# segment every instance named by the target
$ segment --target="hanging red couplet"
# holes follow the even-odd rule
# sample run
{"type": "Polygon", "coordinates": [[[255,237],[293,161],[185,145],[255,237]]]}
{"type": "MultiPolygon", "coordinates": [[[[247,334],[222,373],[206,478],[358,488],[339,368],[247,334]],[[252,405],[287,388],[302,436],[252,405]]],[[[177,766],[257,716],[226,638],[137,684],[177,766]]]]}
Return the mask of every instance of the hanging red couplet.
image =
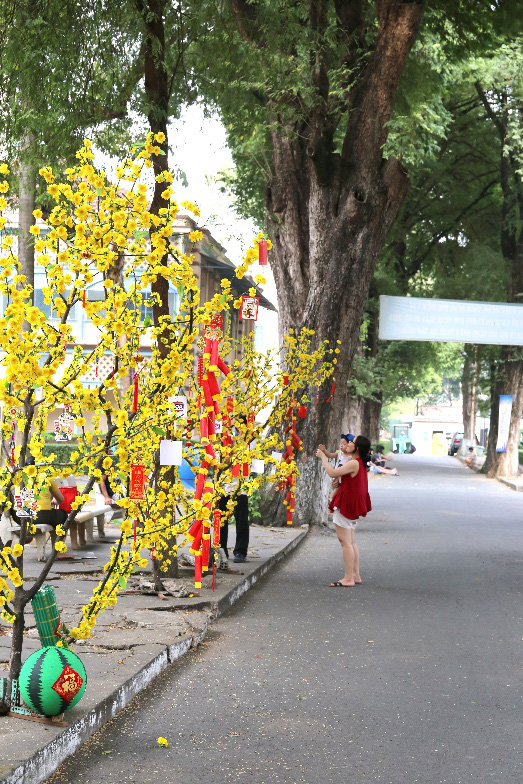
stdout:
{"type": "Polygon", "coordinates": [[[131,466],[130,480],[129,497],[132,500],[144,500],[146,476],[145,471],[145,466],[136,464],[131,466]]]}
{"type": "Polygon", "coordinates": [[[258,259],[260,265],[267,265],[267,260],[268,256],[267,251],[267,240],[260,240],[258,244],[258,259]]]}
{"type": "Polygon", "coordinates": [[[259,305],[259,297],[254,297],[243,295],[241,301],[240,318],[243,320],[249,320],[256,321],[258,313],[259,305]]]}
{"type": "Polygon", "coordinates": [[[220,546],[220,534],[221,514],[221,510],[215,510],[213,517],[213,538],[212,545],[216,548],[220,546]]]}

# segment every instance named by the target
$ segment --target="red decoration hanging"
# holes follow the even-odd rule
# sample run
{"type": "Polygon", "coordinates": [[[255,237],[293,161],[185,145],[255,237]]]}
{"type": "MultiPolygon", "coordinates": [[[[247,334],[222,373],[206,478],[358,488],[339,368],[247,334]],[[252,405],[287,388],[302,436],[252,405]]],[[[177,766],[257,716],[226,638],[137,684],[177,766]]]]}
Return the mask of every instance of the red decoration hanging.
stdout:
{"type": "Polygon", "coordinates": [[[259,305],[259,297],[255,296],[255,297],[244,295],[241,298],[240,318],[243,320],[247,320],[256,321],[258,313],[259,305]]]}
{"type": "Polygon", "coordinates": [[[334,378],[332,385],[329,396],[326,400],[326,402],[330,402],[334,394],[336,387],[336,381],[334,378]]]}
{"type": "Polygon", "coordinates": [[[134,544],[136,544],[137,536],[137,521],[135,518],[133,525],[133,540],[134,544]]]}
{"type": "Polygon", "coordinates": [[[214,548],[219,548],[220,544],[220,534],[221,516],[221,512],[219,509],[215,509],[213,517],[213,539],[212,544],[214,548]]]}
{"type": "Polygon", "coordinates": [[[283,378],[283,384],[284,386],[288,386],[289,382],[289,377],[288,375],[284,375],[283,378]]]}
{"type": "Polygon", "coordinates": [[[144,500],[146,478],[145,469],[145,465],[131,465],[129,496],[130,500],[144,500]]]}
{"type": "Polygon", "coordinates": [[[203,378],[203,357],[201,354],[198,358],[197,377],[198,383],[200,387],[202,386],[203,378]]]}
{"type": "Polygon", "coordinates": [[[132,411],[136,414],[138,407],[138,388],[139,383],[138,379],[138,375],[139,374],[135,373],[133,378],[134,382],[133,399],[132,411]]]}
{"type": "Polygon", "coordinates": [[[82,292],[82,305],[85,309],[87,298],[86,292],[85,288],[82,292]]]}
{"type": "Polygon", "coordinates": [[[258,258],[260,266],[267,265],[268,251],[267,244],[267,240],[260,240],[258,244],[258,258]]]}
{"type": "Polygon", "coordinates": [[[307,407],[304,405],[300,405],[298,408],[298,413],[297,411],[298,418],[305,418],[307,413],[307,407]]]}

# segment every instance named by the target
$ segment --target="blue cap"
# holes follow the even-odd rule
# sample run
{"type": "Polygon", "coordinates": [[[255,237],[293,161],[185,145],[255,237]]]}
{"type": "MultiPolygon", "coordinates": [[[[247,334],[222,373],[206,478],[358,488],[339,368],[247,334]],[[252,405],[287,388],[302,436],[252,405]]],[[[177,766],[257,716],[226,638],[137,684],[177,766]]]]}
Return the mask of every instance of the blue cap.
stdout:
{"type": "Polygon", "coordinates": [[[348,442],[353,442],[355,439],[354,435],[350,434],[352,433],[344,434],[342,433],[340,437],[341,439],[345,439],[348,442]]]}

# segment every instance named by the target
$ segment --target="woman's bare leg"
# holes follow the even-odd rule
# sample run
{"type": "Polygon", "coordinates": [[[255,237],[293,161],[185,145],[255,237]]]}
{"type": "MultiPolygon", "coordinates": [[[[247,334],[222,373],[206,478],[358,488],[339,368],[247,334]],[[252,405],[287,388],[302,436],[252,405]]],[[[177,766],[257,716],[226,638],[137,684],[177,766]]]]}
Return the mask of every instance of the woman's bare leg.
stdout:
{"type": "Polygon", "coordinates": [[[354,581],[357,585],[362,583],[359,571],[359,551],[355,537],[356,531],[357,530],[353,529],[350,531],[351,535],[351,541],[354,553],[354,572],[353,570],[354,577],[354,581]]]}
{"type": "Polygon", "coordinates": [[[354,550],[351,537],[352,532],[351,529],[344,528],[340,526],[336,526],[336,532],[341,545],[345,569],[345,576],[339,581],[346,586],[354,586],[354,550]]]}

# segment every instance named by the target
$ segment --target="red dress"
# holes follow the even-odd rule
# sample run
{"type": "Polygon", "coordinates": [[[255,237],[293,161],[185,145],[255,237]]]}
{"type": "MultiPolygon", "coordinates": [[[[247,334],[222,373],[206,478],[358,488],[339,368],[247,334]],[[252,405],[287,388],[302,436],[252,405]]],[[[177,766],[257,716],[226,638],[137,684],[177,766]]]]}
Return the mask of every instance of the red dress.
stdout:
{"type": "Polygon", "coordinates": [[[361,458],[352,458],[358,460],[360,467],[358,473],[354,476],[347,474],[341,476],[341,483],[339,488],[329,505],[329,509],[332,513],[336,507],[342,515],[350,520],[356,520],[360,517],[365,517],[372,508],[370,497],[368,491],[368,478],[366,468],[361,458]]]}

